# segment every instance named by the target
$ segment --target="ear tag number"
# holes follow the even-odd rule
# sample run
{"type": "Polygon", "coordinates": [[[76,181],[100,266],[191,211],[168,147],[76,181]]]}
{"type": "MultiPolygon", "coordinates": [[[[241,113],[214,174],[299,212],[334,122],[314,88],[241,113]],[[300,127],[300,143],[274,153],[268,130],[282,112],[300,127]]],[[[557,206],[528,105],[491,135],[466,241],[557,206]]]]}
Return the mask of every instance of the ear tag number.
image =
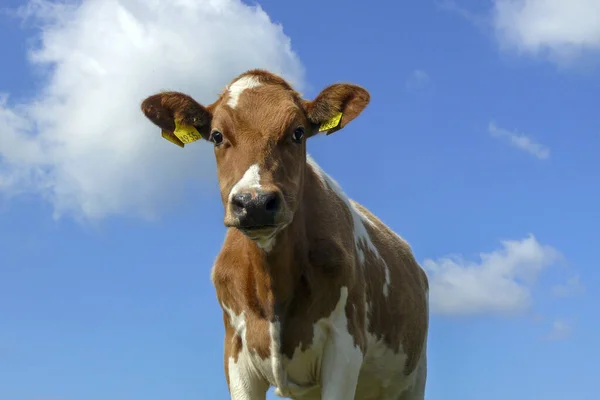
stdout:
{"type": "Polygon", "coordinates": [[[202,139],[202,137],[195,127],[187,125],[182,125],[175,121],[175,129],[173,133],[183,144],[188,144],[198,140],[202,139]]]}
{"type": "Polygon", "coordinates": [[[334,128],[338,126],[341,120],[342,114],[342,112],[339,112],[333,117],[327,121],[321,124],[319,128],[319,132],[321,132],[329,130],[334,128]]]}

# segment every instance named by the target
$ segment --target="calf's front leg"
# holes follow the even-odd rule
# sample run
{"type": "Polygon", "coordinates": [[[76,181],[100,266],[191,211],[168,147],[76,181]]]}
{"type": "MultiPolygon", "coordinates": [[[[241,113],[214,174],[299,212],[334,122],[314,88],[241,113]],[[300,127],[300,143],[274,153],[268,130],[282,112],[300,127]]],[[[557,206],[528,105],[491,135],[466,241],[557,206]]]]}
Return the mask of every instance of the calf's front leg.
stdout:
{"type": "Polygon", "coordinates": [[[268,385],[253,372],[243,360],[236,363],[233,358],[229,358],[228,365],[228,384],[231,400],[266,400],[266,394],[268,390],[268,385]]]}
{"type": "Polygon", "coordinates": [[[245,352],[239,348],[240,339],[231,327],[227,319],[225,325],[224,356],[224,364],[225,374],[231,400],[266,400],[266,396],[269,386],[257,373],[248,359],[244,356],[245,352]]]}

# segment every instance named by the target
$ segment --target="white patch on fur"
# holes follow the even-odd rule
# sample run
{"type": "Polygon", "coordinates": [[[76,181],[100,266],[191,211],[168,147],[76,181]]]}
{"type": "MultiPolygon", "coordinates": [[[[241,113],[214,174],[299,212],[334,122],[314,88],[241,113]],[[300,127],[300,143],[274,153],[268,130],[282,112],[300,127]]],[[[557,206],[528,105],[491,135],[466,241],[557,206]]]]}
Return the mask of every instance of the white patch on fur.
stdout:
{"type": "Polygon", "coordinates": [[[358,208],[355,202],[348,198],[337,182],[324,171],[320,167],[310,155],[307,155],[307,163],[317,175],[324,186],[328,187],[335,192],[338,197],[345,203],[352,216],[354,229],[354,240],[359,259],[361,266],[365,261],[365,256],[363,248],[367,248],[382,262],[384,270],[385,278],[383,289],[383,294],[387,297],[389,293],[389,287],[391,282],[389,269],[386,262],[381,256],[378,250],[372,241],[364,223],[366,222],[375,227],[374,223],[367,218],[358,208]]]}
{"type": "Polygon", "coordinates": [[[235,332],[233,339],[234,341],[236,335],[242,338],[242,348],[239,354],[236,362],[234,358],[230,357],[228,361],[229,383],[232,400],[253,400],[259,398],[264,398],[265,388],[265,382],[260,379],[260,373],[263,371],[269,371],[270,360],[262,360],[257,354],[253,352],[247,347],[245,313],[236,314],[229,308],[223,304],[222,305],[229,317],[230,323],[235,332]]]}
{"type": "Polygon", "coordinates": [[[228,200],[231,201],[234,195],[249,189],[260,189],[260,169],[258,164],[252,164],[247,170],[239,181],[232,188],[228,197],[228,200]]]}
{"type": "Polygon", "coordinates": [[[242,77],[231,84],[228,88],[228,93],[229,97],[227,103],[227,105],[233,109],[235,109],[238,103],[240,95],[247,89],[255,88],[261,86],[261,82],[259,81],[258,77],[250,75],[242,77]]]}
{"type": "Polygon", "coordinates": [[[320,167],[310,155],[307,155],[307,162],[323,183],[336,193],[336,194],[346,205],[352,216],[354,228],[355,245],[359,255],[360,263],[363,264],[365,260],[364,250],[358,245],[361,243],[379,257],[379,252],[372,242],[358,211],[354,205],[348,197],[343,191],[337,182],[324,171],[320,167]]]}
{"type": "MultiPolygon", "coordinates": [[[[295,349],[291,359],[286,358],[280,353],[271,353],[275,381],[273,385],[275,388],[275,394],[281,397],[288,398],[301,398],[318,389],[316,382],[316,377],[313,373],[318,366],[318,362],[325,341],[324,332],[321,326],[326,319],[324,318],[316,323],[313,327],[313,340],[310,348],[303,351],[298,347],[295,349]],[[276,376],[281,370],[281,377],[276,376]],[[274,361],[277,357],[277,363],[274,361]]],[[[271,349],[280,347],[279,341],[276,346],[271,342],[271,349]]],[[[271,334],[271,341],[276,338],[271,334]]],[[[281,337],[277,337],[278,342],[281,337]]]]}
{"type": "MultiPolygon", "coordinates": [[[[383,265],[384,270],[385,280],[383,286],[383,293],[386,298],[389,294],[389,290],[391,282],[390,271],[388,265],[382,257],[379,257],[383,265]]],[[[368,216],[363,213],[356,205],[355,201],[350,200],[354,206],[355,210],[359,215],[363,221],[367,222],[369,225],[375,229],[378,229],[374,222],[369,219],[368,216]]]]}
{"type": "Polygon", "coordinates": [[[271,234],[271,236],[264,238],[260,238],[256,240],[257,246],[262,249],[267,253],[269,253],[273,248],[276,242],[276,236],[279,231],[279,229],[271,234]]]}
{"type": "MultiPolygon", "coordinates": [[[[234,195],[252,189],[256,190],[261,188],[260,181],[260,169],[258,164],[252,164],[237,183],[233,187],[228,197],[230,203],[234,195]]],[[[263,249],[267,253],[271,251],[275,244],[277,234],[284,228],[282,227],[271,233],[268,237],[254,236],[249,236],[249,238],[255,242],[259,248],[263,249]]]]}
{"type": "Polygon", "coordinates": [[[360,349],[354,345],[354,340],[348,330],[348,321],[346,315],[346,306],[349,290],[342,286],[339,300],[331,314],[327,317],[322,318],[313,325],[313,337],[310,347],[302,350],[300,345],[295,349],[291,359],[285,358],[285,370],[287,377],[286,386],[278,386],[274,392],[281,397],[304,399],[322,398],[354,398],[340,391],[341,397],[336,395],[331,397],[332,390],[344,391],[353,386],[349,381],[352,375],[358,375],[362,357],[360,349]],[[330,386],[328,395],[319,392],[326,386],[330,386]],[[336,390],[333,385],[338,386],[336,390]]]}
{"type": "Polygon", "coordinates": [[[286,225],[285,226],[281,226],[276,229],[267,236],[261,236],[255,233],[248,233],[246,236],[255,242],[259,248],[263,249],[268,254],[273,248],[276,242],[276,238],[279,232],[284,229],[286,225]]]}
{"type": "Polygon", "coordinates": [[[269,328],[270,342],[270,348],[271,368],[274,380],[274,386],[278,388],[286,386],[287,376],[285,372],[280,348],[281,342],[280,321],[277,321],[270,323],[269,328]]]}
{"type": "Polygon", "coordinates": [[[348,319],[346,315],[346,304],[348,297],[348,287],[341,287],[340,299],[329,320],[328,329],[328,336],[322,356],[321,384],[322,388],[321,398],[326,399],[354,399],[357,383],[363,360],[363,354],[360,348],[354,344],[354,339],[348,329],[348,319]]]}
{"type": "MultiPolygon", "coordinates": [[[[263,397],[266,383],[261,377],[267,378],[269,384],[275,388],[275,394],[281,397],[302,399],[329,398],[359,398],[369,400],[389,399],[394,400],[404,391],[411,390],[416,395],[415,400],[422,400],[419,382],[426,370],[426,357],[421,359],[417,368],[407,377],[403,372],[407,357],[402,348],[396,353],[386,345],[383,339],[367,332],[367,350],[364,356],[358,347],[354,346],[354,340],[348,331],[348,320],[346,316],[347,288],[342,287],[337,305],[330,316],[321,319],[313,325],[313,339],[310,347],[302,350],[300,345],[295,349],[291,360],[281,354],[280,323],[277,321],[269,325],[270,349],[270,357],[264,360],[246,347],[246,323],[244,313],[236,314],[229,308],[223,305],[229,316],[230,322],[237,335],[242,338],[242,348],[236,364],[231,357],[228,362],[232,400],[248,400],[263,397]]],[[[369,322],[373,312],[373,306],[368,299],[365,303],[365,326],[369,326],[369,322]]]]}
{"type": "Polygon", "coordinates": [[[367,339],[368,345],[358,382],[355,398],[368,399],[385,399],[394,400],[399,398],[399,394],[412,384],[413,378],[404,376],[403,371],[407,358],[401,346],[399,352],[395,353],[393,349],[389,348],[383,340],[367,332],[367,339]]]}
{"type": "Polygon", "coordinates": [[[332,390],[348,390],[349,378],[353,375],[358,376],[362,358],[362,353],[358,347],[354,346],[354,340],[348,330],[348,321],[346,315],[346,305],[348,297],[348,288],[342,287],[337,305],[329,316],[321,319],[313,325],[313,339],[310,347],[303,350],[299,344],[290,360],[281,353],[281,344],[280,323],[277,321],[269,325],[270,347],[270,357],[264,360],[246,347],[246,324],[244,313],[236,314],[224,304],[223,307],[227,313],[235,334],[242,338],[242,347],[236,364],[231,357],[228,361],[228,366],[232,393],[236,393],[233,399],[251,399],[251,394],[261,399],[264,382],[259,378],[264,376],[275,389],[275,394],[282,397],[307,398],[320,398],[319,394],[324,382],[330,382],[325,386],[330,386],[329,393],[332,394],[332,390]]]}
{"type": "MultiPolygon", "coordinates": [[[[414,386],[417,379],[417,373],[415,372],[408,376],[404,375],[404,367],[407,360],[407,356],[403,350],[402,345],[397,353],[386,344],[383,339],[367,331],[366,333],[367,343],[367,349],[359,377],[355,397],[368,400],[394,400],[398,399],[400,394],[414,386]]],[[[373,315],[373,305],[369,300],[365,300],[365,326],[369,326],[370,320],[373,315]]],[[[415,400],[423,400],[423,397],[415,397],[415,400]]]]}

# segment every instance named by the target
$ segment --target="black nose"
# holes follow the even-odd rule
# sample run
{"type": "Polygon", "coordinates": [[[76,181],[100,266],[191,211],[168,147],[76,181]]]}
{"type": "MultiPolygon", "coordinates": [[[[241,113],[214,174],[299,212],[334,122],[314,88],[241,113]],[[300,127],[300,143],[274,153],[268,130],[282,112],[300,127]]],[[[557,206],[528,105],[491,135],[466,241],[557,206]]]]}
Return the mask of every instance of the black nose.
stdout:
{"type": "Polygon", "coordinates": [[[258,228],[273,225],[275,224],[275,218],[280,208],[281,200],[277,192],[259,192],[254,196],[250,193],[240,193],[233,196],[231,202],[232,212],[239,221],[241,228],[258,228]]]}

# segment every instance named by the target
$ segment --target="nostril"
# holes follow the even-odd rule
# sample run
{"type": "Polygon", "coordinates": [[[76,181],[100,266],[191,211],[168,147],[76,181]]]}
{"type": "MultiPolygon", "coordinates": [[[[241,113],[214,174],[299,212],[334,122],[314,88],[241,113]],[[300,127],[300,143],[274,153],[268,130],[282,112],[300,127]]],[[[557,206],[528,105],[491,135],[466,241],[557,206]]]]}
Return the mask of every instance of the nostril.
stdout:
{"type": "Polygon", "coordinates": [[[279,196],[273,193],[274,194],[269,194],[265,204],[265,210],[271,212],[277,211],[279,207],[280,199],[279,201],[279,196]]]}
{"type": "Polygon", "coordinates": [[[251,199],[251,195],[248,193],[240,193],[242,194],[237,194],[233,196],[231,202],[233,207],[237,209],[245,209],[248,203],[251,199]]]}

